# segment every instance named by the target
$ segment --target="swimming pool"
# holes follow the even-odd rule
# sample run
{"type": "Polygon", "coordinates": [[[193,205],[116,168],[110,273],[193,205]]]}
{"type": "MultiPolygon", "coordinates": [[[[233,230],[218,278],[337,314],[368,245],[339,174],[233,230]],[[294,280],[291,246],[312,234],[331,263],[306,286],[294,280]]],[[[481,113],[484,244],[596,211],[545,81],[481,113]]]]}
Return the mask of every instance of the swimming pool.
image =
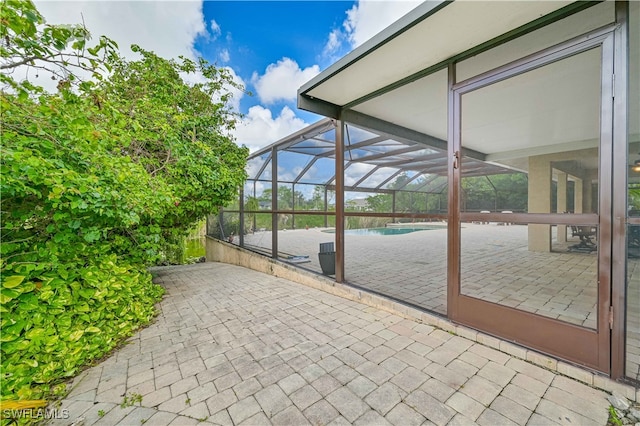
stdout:
{"type": "MultiPolygon", "coordinates": [[[[371,236],[398,235],[427,230],[446,229],[446,226],[430,225],[423,225],[425,226],[413,227],[397,227],[371,228],[353,229],[345,230],[345,235],[371,236]]],[[[334,229],[322,231],[328,233],[335,233],[334,229]]]]}

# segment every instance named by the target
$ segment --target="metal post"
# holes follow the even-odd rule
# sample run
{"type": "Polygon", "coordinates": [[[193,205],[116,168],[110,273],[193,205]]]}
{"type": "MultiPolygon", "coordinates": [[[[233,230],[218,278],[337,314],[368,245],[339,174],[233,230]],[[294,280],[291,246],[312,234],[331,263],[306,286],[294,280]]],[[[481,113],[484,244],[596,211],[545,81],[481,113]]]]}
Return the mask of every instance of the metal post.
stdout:
{"type": "MultiPolygon", "coordinates": [[[[395,213],[396,211],[396,191],[393,191],[392,194],[392,213],[395,213]]],[[[396,222],[396,218],[394,217],[392,217],[392,223],[394,223],[396,222]]]]}
{"type": "Polygon", "coordinates": [[[344,147],[344,122],[340,120],[337,122],[335,144],[336,144],[335,157],[335,186],[336,208],[336,218],[335,216],[336,228],[335,236],[336,244],[336,270],[335,272],[336,282],[341,283],[344,279],[344,260],[345,256],[344,235],[344,147]]]}
{"type": "Polygon", "coordinates": [[[244,205],[244,187],[241,187],[239,193],[239,211],[240,209],[239,217],[239,243],[240,247],[244,247],[245,222],[244,205]]]}
{"type": "Polygon", "coordinates": [[[277,259],[278,255],[278,212],[278,155],[277,148],[273,146],[271,159],[272,165],[272,239],[272,258],[277,259]]]}
{"type": "MultiPolygon", "coordinates": [[[[292,186],[292,211],[295,212],[295,207],[296,209],[295,203],[296,205],[295,187],[295,183],[293,183],[292,186]]],[[[292,216],[292,222],[291,227],[292,229],[296,229],[295,222],[295,213],[293,213],[292,216]]]]}
{"type": "Polygon", "coordinates": [[[223,207],[219,207],[218,218],[218,225],[220,232],[220,239],[224,241],[226,238],[224,234],[224,220],[223,207]]]}
{"type": "MultiPolygon", "coordinates": [[[[629,2],[623,1],[616,1],[616,22],[618,26],[615,32],[614,72],[615,76],[613,116],[613,143],[612,150],[613,154],[612,187],[612,242],[611,269],[613,322],[611,335],[611,378],[617,379],[626,375],[631,376],[633,372],[625,371],[626,348],[626,340],[631,334],[625,334],[626,324],[625,325],[628,295],[625,286],[627,278],[626,270],[627,256],[626,248],[627,230],[627,175],[627,158],[629,147],[629,89],[629,2]]],[[[639,44],[635,41],[636,49],[639,44]]]]}
{"type": "Polygon", "coordinates": [[[327,216],[328,208],[328,200],[327,187],[325,184],[324,189],[324,213],[325,211],[324,220],[324,227],[327,228],[328,226],[328,214],[327,216]]]}
{"type": "Polygon", "coordinates": [[[461,148],[460,133],[460,126],[455,124],[459,122],[459,106],[457,100],[459,96],[454,92],[453,87],[456,81],[456,64],[452,63],[448,66],[448,152],[449,159],[447,176],[448,178],[447,221],[448,234],[447,247],[447,317],[454,320],[458,315],[457,302],[460,291],[460,225],[460,173],[458,169],[459,165],[459,153],[461,148]]]}
{"type": "MultiPolygon", "coordinates": [[[[257,228],[257,214],[255,213],[253,213],[253,232],[255,232],[257,228]]],[[[253,196],[256,201],[257,199],[256,182],[254,179],[253,186],[253,196]]],[[[260,207],[258,204],[258,209],[260,209],[260,207]]]]}

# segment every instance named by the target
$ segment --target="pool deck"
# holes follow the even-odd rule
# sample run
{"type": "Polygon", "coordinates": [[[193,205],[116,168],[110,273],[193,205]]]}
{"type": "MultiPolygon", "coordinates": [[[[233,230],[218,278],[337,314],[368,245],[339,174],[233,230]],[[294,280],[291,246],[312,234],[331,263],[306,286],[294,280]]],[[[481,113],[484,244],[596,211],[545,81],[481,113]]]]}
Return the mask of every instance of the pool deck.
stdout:
{"type": "MultiPolygon", "coordinates": [[[[74,379],[60,408],[71,414],[69,420],[51,420],[50,425],[120,425],[362,425],[606,425],[608,411],[607,392],[526,361],[530,352],[490,337],[471,339],[392,312],[249,269],[221,263],[206,263],[188,266],[155,269],[156,281],[166,289],[156,321],[130,338],[124,346],[74,379]],[[124,400],[139,395],[141,400],[127,405],[124,400]]],[[[603,378],[602,382],[628,393],[634,391],[603,378]]]]}

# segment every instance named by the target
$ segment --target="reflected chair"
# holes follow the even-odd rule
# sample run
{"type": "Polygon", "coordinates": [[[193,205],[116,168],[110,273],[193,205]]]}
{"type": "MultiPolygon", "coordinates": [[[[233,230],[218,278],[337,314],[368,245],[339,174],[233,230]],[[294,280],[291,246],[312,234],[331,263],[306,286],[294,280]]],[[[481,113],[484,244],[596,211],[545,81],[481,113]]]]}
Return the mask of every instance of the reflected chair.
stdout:
{"type": "Polygon", "coordinates": [[[569,252],[583,252],[590,253],[598,248],[592,239],[596,236],[596,231],[594,227],[590,226],[571,226],[571,231],[572,237],[578,237],[581,241],[577,244],[573,245],[569,247],[569,252]]]}
{"type": "Polygon", "coordinates": [[[629,258],[640,258],[640,226],[634,225],[628,226],[628,234],[627,238],[628,242],[628,254],[627,254],[629,258]]]}

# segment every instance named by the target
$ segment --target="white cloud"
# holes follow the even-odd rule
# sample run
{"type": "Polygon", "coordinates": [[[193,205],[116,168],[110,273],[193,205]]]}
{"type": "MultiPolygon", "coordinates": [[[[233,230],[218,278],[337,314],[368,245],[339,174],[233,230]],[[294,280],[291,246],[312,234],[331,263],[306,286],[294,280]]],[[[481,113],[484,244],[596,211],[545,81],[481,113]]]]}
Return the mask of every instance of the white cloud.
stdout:
{"type": "Polygon", "coordinates": [[[361,0],[347,12],[347,18],[343,25],[353,48],[357,47],[381,31],[419,5],[423,1],[400,0],[390,1],[368,0],[361,0]]]}
{"type": "MultiPolygon", "coordinates": [[[[130,44],[136,44],[147,50],[152,51],[162,57],[176,59],[180,56],[195,59],[201,55],[194,49],[194,42],[198,36],[209,37],[204,20],[201,1],[71,1],[45,1],[36,1],[36,6],[49,24],[84,24],[91,33],[93,41],[97,42],[100,36],[104,35],[116,41],[123,56],[133,60],[140,58],[130,50],[130,44]]],[[[240,101],[244,94],[241,90],[230,87],[226,89],[234,94],[229,105],[235,110],[239,110],[240,101]]],[[[204,77],[200,74],[181,75],[185,81],[192,84],[204,82],[204,77]]],[[[57,82],[42,77],[35,81],[49,90],[55,90],[57,82]]],[[[214,37],[218,37],[221,33],[220,26],[213,19],[209,25],[214,37]]],[[[233,80],[244,86],[244,82],[231,68],[227,68],[230,72],[233,80]]],[[[223,63],[230,61],[228,51],[223,51],[220,56],[223,63]]]]}
{"type": "Polygon", "coordinates": [[[260,101],[268,105],[281,100],[290,101],[295,100],[298,88],[318,74],[320,70],[317,64],[302,70],[294,60],[286,57],[274,64],[270,64],[267,68],[264,74],[260,76],[255,72],[252,78],[253,83],[260,101]]]}
{"type": "Polygon", "coordinates": [[[341,47],[344,36],[342,32],[338,29],[335,29],[329,33],[328,39],[323,51],[323,56],[327,58],[332,58],[338,53],[341,47]]]}
{"type": "MultiPolygon", "coordinates": [[[[239,113],[240,106],[240,102],[244,95],[244,91],[233,86],[229,85],[224,85],[221,90],[217,93],[221,94],[231,93],[232,95],[227,104],[229,108],[239,113]]],[[[191,74],[181,73],[180,75],[183,80],[190,85],[199,84],[204,84],[206,81],[205,77],[200,72],[190,73],[191,74]]],[[[231,67],[223,67],[230,75],[232,81],[243,88],[246,87],[245,82],[235,72],[231,67]]],[[[218,103],[220,100],[220,96],[214,96],[213,101],[218,103]]]]}
{"type": "Polygon", "coordinates": [[[333,29],[329,34],[323,53],[324,59],[328,61],[333,62],[343,55],[367,41],[420,4],[423,1],[409,0],[359,0],[353,7],[346,12],[347,18],[343,21],[342,28],[333,29]]]}
{"type": "Polygon", "coordinates": [[[193,47],[195,37],[207,35],[202,8],[202,2],[198,1],[167,2],[157,1],[37,1],[36,5],[49,24],[71,24],[84,22],[94,40],[98,40],[99,36],[104,35],[116,41],[123,55],[131,60],[136,58],[129,48],[130,44],[138,44],[144,49],[153,51],[161,57],[172,58],[182,55],[192,59],[198,56],[193,47]]]}
{"type": "Polygon", "coordinates": [[[352,163],[350,167],[345,170],[345,185],[348,186],[352,185],[362,178],[363,176],[374,168],[374,166],[368,164],[362,163],[352,163]]]}
{"type": "MultiPolygon", "coordinates": [[[[236,111],[240,111],[240,101],[244,95],[243,90],[238,89],[234,87],[227,87],[224,89],[232,94],[232,96],[228,105],[236,111]]],[[[234,70],[229,67],[224,67],[230,74],[233,81],[237,84],[244,88],[246,85],[242,78],[236,74],[234,70]]]]}
{"type": "Polygon", "coordinates": [[[281,139],[309,125],[299,118],[298,118],[290,108],[285,106],[280,112],[278,116],[274,117],[269,109],[258,105],[250,108],[245,117],[239,122],[234,134],[237,143],[241,145],[246,145],[253,152],[281,139]]]}
{"type": "Polygon", "coordinates": [[[214,20],[212,19],[210,23],[211,34],[213,39],[214,40],[221,35],[221,28],[218,23],[214,20]]]}
{"type": "Polygon", "coordinates": [[[218,54],[219,58],[222,63],[226,63],[230,61],[230,54],[228,50],[229,49],[224,49],[218,54]]]}

